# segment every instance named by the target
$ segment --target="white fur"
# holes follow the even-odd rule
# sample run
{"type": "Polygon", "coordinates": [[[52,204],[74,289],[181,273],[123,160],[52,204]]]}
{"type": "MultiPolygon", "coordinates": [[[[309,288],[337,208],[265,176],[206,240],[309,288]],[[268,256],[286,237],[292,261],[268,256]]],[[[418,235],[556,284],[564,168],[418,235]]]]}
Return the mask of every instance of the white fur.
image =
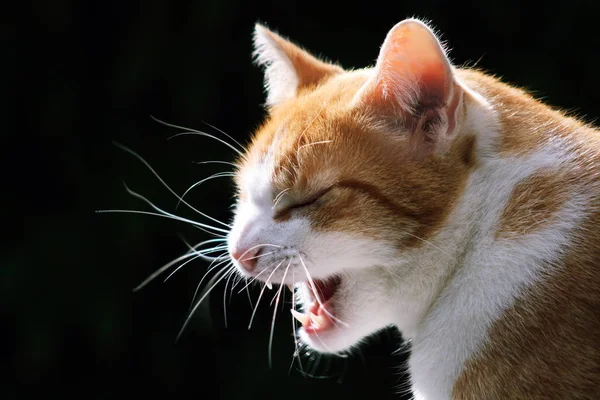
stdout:
{"type": "Polygon", "coordinates": [[[445,229],[433,242],[449,250],[454,245],[463,252],[454,254],[460,262],[456,274],[435,297],[430,309],[413,334],[410,367],[414,386],[425,399],[449,399],[453,385],[460,373],[463,364],[484,342],[489,328],[514,302],[524,290],[552,272],[558,259],[570,241],[573,229],[577,227],[583,217],[587,199],[576,192],[547,228],[515,239],[495,239],[500,216],[515,186],[524,179],[539,170],[558,166],[563,160],[568,162],[568,155],[558,149],[546,149],[526,159],[491,160],[488,165],[473,174],[465,194],[445,229]]]}
{"type": "Polygon", "coordinates": [[[265,242],[283,247],[259,259],[255,274],[279,264],[284,266],[272,275],[272,282],[284,282],[285,267],[290,266],[285,283],[307,281],[305,266],[313,278],[325,278],[335,273],[342,276],[342,284],[336,296],[335,316],[348,325],[329,331],[315,340],[300,332],[301,338],[319,351],[334,352],[354,346],[371,333],[393,324],[412,342],[412,353],[409,364],[414,390],[420,399],[437,400],[449,399],[455,382],[466,360],[479,350],[486,338],[488,330],[527,288],[554,272],[555,264],[572,239],[573,231],[584,217],[588,199],[583,188],[572,188],[570,199],[544,228],[518,238],[499,239],[495,237],[501,215],[516,185],[538,171],[569,168],[573,158],[572,151],[558,139],[530,156],[501,158],[495,155],[498,144],[498,123],[494,112],[484,99],[463,87],[479,103],[469,107],[463,130],[477,133],[478,168],[472,173],[462,196],[443,229],[420,248],[399,253],[392,244],[347,233],[314,232],[308,220],[295,216],[284,222],[274,221],[273,200],[276,195],[269,181],[273,168],[270,156],[243,172],[242,181],[248,200],[238,205],[233,229],[229,239],[230,248],[240,246],[248,248],[265,242]]]}
{"type": "Polygon", "coordinates": [[[256,25],[254,35],[254,54],[257,64],[265,67],[265,87],[267,94],[267,105],[271,106],[277,104],[286,99],[292,98],[296,96],[299,80],[297,73],[292,63],[284,52],[272,38],[270,33],[266,29],[260,25],[256,25]]]}

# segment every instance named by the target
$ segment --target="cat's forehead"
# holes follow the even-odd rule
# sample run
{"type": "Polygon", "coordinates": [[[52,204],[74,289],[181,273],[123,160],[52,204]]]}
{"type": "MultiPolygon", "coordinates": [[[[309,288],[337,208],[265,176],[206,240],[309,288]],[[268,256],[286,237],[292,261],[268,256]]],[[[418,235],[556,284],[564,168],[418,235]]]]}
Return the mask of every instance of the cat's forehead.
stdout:
{"type": "Polygon", "coordinates": [[[255,133],[252,143],[248,150],[249,156],[256,160],[261,159],[268,155],[272,155],[289,161],[295,158],[298,149],[313,146],[318,142],[337,139],[340,135],[352,133],[343,126],[349,122],[357,122],[354,111],[353,101],[358,91],[368,78],[371,70],[360,70],[342,74],[332,79],[320,87],[302,92],[296,97],[288,100],[270,110],[267,120],[255,133]]]}
{"type": "Polygon", "coordinates": [[[319,87],[287,101],[270,110],[269,116],[263,125],[257,130],[244,158],[237,181],[242,192],[257,199],[271,197],[282,188],[293,186],[303,187],[324,185],[354,168],[361,152],[364,157],[366,149],[372,149],[378,146],[367,133],[370,129],[370,125],[361,114],[361,110],[353,105],[353,99],[369,76],[370,70],[360,70],[343,74],[319,87]]]}

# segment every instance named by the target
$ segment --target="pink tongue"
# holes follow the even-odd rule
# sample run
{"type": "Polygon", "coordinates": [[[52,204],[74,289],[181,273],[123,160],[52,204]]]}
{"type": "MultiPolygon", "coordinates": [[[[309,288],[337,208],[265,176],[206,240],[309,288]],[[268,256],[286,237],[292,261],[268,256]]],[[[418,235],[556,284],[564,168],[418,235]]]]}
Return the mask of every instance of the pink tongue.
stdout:
{"type": "Polygon", "coordinates": [[[334,277],[324,281],[318,280],[313,280],[314,288],[309,286],[313,292],[314,302],[308,309],[308,315],[313,314],[319,317],[320,322],[316,323],[309,319],[304,328],[307,333],[320,333],[334,326],[332,318],[334,305],[329,301],[334,294],[341,281],[342,278],[334,277]]]}

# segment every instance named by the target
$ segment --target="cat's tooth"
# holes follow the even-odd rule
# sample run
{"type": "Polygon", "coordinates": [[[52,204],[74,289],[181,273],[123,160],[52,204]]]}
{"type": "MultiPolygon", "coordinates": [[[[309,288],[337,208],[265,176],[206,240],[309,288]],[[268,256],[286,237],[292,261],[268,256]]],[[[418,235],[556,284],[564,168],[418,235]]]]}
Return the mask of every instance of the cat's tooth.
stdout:
{"type": "Polygon", "coordinates": [[[286,285],[291,292],[294,292],[294,288],[293,288],[292,284],[288,284],[286,285]]]}
{"type": "Polygon", "coordinates": [[[267,281],[266,285],[269,290],[271,290],[273,286],[272,287],[272,283],[268,282],[267,281]]]}
{"type": "Polygon", "coordinates": [[[297,320],[304,326],[308,323],[309,319],[309,316],[305,314],[299,312],[294,309],[291,309],[292,316],[297,320]]]}
{"type": "Polygon", "coordinates": [[[324,322],[324,318],[325,317],[316,315],[313,313],[309,313],[310,321],[311,319],[313,326],[314,324],[316,328],[319,328],[324,322]]]}

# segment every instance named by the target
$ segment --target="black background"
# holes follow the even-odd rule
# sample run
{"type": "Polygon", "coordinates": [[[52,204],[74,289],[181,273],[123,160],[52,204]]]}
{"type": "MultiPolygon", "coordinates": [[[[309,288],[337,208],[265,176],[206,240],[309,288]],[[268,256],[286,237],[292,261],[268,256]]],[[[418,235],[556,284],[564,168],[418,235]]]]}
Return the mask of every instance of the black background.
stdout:
{"type": "MultiPolygon", "coordinates": [[[[23,153],[5,144],[8,181],[16,183],[18,188],[3,195],[9,220],[15,217],[23,223],[7,240],[1,270],[0,302],[8,329],[7,349],[11,371],[5,397],[22,394],[27,387],[41,384],[59,388],[62,396],[77,395],[81,398],[113,398],[122,393],[139,398],[155,395],[165,398],[274,399],[391,398],[406,385],[402,352],[398,353],[399,335],[392,330],[383,332],[349,353],[347,358],[303,356],[304,375],[289,364],[294,350],[288,304],[278,315],[274,333],[272,367],[268,366],[268,347],[272,310],[266,296],[250,331],[246,330],[252,309],[244,292],[227,299],[227,326],[223,315],[223,282],[201,307],[178,342],[174,341],[184,321],[197,284],[209,265],[201,261],[188,264],[165,283],[158,279],[136,294],[131,289],[157,268],[188,250],[180,237],[196,244],[209,236],[177,221],[132,214],[96,214],[99,209],[130,209],[151,211],[147,205],[127,194],[122,181],[165,209],[175,211],[176,200],[137,159],[113,146],[113,140],[130,147],[146,159],[178,193],[212,173],[227,170],[227,165],[198,165],[193,161],[234,159],[234,152],[212,139],[190,136],[167,139],[178,131],[151,120],[151,115],[167,122],[219,134],[203,122],[212,124],[244,143],[264,117],[261,71],[251,64],[251,35],[254,22],[261,21],[315,53],[353,69],[372,65],[388,29],[401,20],[412,15],[431,20],[449,46],[455,65],[476,65],[532,92],[552,105],[573,111],[589,122],[598,115],[600,100],[598,72],[600,57],[597,29],[600,3],[577,1],[536,4],[519,1],[478,2],[410,1],[387,3],[195,1],[58,1],[34,3],[30,9],[31,27],[20,32],[19,68],[8,86],[17,88],[16,98],[28,113],[17,121],[18,128],[5,137],[24,140],[23,153]]],[[[218,178],[203,185],[186,197],[195,207],[223,221],[229,220],[233,191],[229,178],[218,178]]],[[[198,218],[182,206],[176,211],[187,218],[198,218]]],[[[16,35],[16,26],[4,31],[16,35]]]]}

